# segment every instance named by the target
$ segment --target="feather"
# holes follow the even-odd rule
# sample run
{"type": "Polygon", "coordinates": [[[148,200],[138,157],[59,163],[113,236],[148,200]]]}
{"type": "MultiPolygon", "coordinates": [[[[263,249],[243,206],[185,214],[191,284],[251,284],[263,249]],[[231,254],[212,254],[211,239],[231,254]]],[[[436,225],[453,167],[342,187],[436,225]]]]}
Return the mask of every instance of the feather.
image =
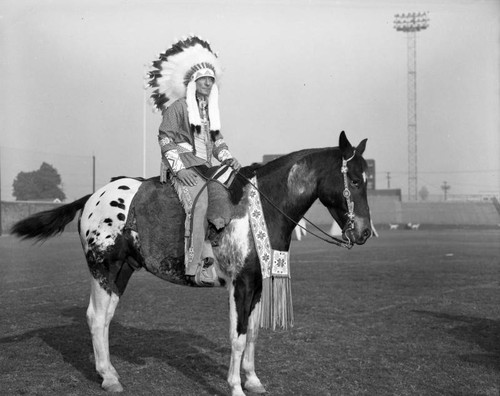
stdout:
{"type": "Polygon", "coordinates": [[[147,87],[157,89],[156,94],[150,94],[157,106],[168,106],[176,100],[186,96],[186,88],[194,72],[202,68],[212,68],[218,82],[222,74],[222,69],[217,55],[213,53],[209,43],[198,36],[194,35],[190,35],[173,43],[170,48],[157,55],[157,59],[150,63],[150,69],[145,77],[147,87]],[[158,93],[165,96],[160,97],[158,93]]]}

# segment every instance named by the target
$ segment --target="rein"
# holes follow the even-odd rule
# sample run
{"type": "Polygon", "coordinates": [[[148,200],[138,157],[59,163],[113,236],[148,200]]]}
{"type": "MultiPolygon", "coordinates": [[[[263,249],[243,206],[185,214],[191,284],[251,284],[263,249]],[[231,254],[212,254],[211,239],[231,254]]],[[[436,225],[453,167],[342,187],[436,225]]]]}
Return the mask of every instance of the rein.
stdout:
{"type": "MultiPolygon", "coordinates": [[[[347,172],[348,172],[347,163],[355,157],[355,149],[353,155],[347,159],[342,158],[341,172],[343,175],[344,186],[343,195],[346,200],[348,209],[347,215],[348,219],[347,223],[348,229],[354,229],[354,203],[351,199],[351,194],[348,187],[347,172]]],[[[315,224],[304,216],[303,219],[317,230],[323,234],[324,236],[319,235],[309,230],[308,232],[315,237],[325,242],[349,249],[351,249],[354,244],[346,234],[347,241],[335,237],[329,234],[320,228],[315,224]]],[[[268,197],[249,179],[236,171],[236,173],[256,189],[260,195],[268,201],[270,205],[295,225],[307,231],[307,229],[294,220],[282,210],[268,197]]],[[[205,177],[195,167],[195,171],[206,181],[204,185],[195,198],[193,202],[193,210],[202,191],[206,188],[209,181],[219,182],[211,177],[205,177]]],[[[191,230],[192,228],[193,216],[191,216],[191,230]]]]}

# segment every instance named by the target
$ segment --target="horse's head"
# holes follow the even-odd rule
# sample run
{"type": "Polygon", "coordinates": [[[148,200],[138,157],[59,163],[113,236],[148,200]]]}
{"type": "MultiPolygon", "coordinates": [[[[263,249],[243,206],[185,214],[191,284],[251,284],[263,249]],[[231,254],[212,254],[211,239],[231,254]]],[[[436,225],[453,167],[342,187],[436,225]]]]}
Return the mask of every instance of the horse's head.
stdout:
{"type": "Polygon", "coordinates": [[[366,171],[367,165],[362,156],[365,149],[367,139],[364,139],[355,149],[349,142],[343,131],[339,138],[339,146],[327,169],[318,186],[318,195],[320,200],[343,230],[343,237],[356,244],[363,244],[371,235],[371,228],[370,213],[367,198],[367,182],[366,171]]]}

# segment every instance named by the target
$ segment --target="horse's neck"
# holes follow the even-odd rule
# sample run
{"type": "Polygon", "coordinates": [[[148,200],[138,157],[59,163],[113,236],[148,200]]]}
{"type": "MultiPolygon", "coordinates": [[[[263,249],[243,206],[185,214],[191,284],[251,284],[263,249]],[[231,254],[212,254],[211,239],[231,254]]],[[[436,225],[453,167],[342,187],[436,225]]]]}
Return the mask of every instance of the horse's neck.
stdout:
{"type": "Polygon", "coordinates": [[[282,168],[277,169],[270,173],[264,174],[258,179],[259,189],[261,192],[263,209],[267,224],[273,248],[280,250],[288,250],[292,232],[295,227],[297,222],[302,218],[317,198],[317,190],[318,176],[316,170],[308,164],[302,159],[295,162],[285,164],[282,168]]]}

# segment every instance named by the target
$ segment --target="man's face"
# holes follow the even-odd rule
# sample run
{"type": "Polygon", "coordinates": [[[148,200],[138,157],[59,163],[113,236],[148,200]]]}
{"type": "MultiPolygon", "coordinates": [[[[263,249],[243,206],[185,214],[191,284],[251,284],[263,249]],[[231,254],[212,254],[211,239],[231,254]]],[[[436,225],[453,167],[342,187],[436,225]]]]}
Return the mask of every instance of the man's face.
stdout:
{"type": "Polygon", "coordinates": [[[211,91],[212,87],[214,83],[214,77],[210,77],[206,76],[208,77],[202,77],[197,79],[196,82],[196,90],[198,94],[204,96],[204,97],[208,97],[211,91]]]}

